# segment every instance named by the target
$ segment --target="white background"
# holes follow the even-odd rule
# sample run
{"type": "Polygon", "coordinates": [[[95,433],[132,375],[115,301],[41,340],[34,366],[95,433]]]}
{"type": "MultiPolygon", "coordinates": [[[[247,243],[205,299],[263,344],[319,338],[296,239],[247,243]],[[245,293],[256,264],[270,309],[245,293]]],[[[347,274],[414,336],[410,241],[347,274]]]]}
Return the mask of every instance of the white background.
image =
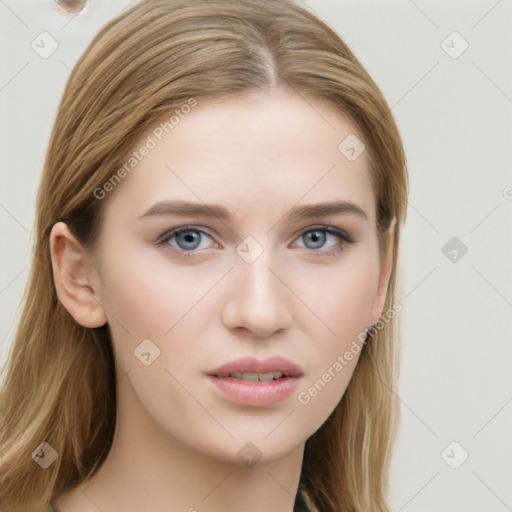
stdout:
{"type": "MultiPolygon", "coordinates": [[[[397,512],[504,512],[512,509],[512,388],[511,383],[512,239],[512,4],[510,0],[454,1],[398,0],[380,1],[310,0],[307,5],[341,35],[381,88],[398,123],[407,153],[411,185],[408,216],[402,240],[402,266],[404,274],[402,365],[399,396],[402,403],[402,420],[392,467],[392,499],[397,512]],[[469,249],[464,255],[459,251],[446,257],[441,248],[454,236],[469,249]],[[466,451],[469,456],[457,469],[451,468],[460,464],[466,451]],[[467,42],[469,48],[458,56],[467,42]]],[[[0,5],[1,64],[0,69],[1,146],[0,185],[0,363],[4,362],[11,341],[30,262],[36,193],[48,140],[64,85],[72,67],[96,32],[130,2],[126,0],[94,0],[84,15],[71,19],[56,9],[50,0],[1,0],[0,5]],[[50,57],[42,59],[30,46],[46,30],[60,45],[50,57]]]]}

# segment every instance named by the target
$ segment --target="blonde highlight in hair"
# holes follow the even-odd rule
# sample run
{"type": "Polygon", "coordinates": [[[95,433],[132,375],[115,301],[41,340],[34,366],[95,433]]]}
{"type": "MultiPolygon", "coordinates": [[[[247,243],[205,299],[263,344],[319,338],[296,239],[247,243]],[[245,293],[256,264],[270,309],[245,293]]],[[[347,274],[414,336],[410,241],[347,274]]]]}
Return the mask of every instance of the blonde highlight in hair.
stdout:
{"type": "MultiPolygon", "coordinates": [[[[261,90],[283,89],[306,98],[324,101],[351,119],[362,135],[370,161],[370,174],[375,195],[381,255],[386,248],[386,233],[394,223],[393,267],[383,311],[390,309],[398,298],[398,246],[400,226],[405,222],[408,187],[406,161],[399,133],[382,93],[354,55],[334,31],[303,7],[287,0],[145,0],[130,7],[100,30],[74,67],[67,82],[52,131],[37,198],[34,253],[14,340],[2,371],[0,402],[0,505],[2,512],[45,512],[56,497],[96,473],[111,448],[116,422],[116,371],[108,325],[93,330],[80,326],[60,303],[54,286],[48,233],[57,220],[66,222],[85,248],[94,248],[102,220],[102,209],[109,198],[99,202],[94,193],[124,162],[137,140],[164,117],[193,98],[201,104],[261,90]],[[56,460],[45,470],[33,460],[32,453],[45,441],[59,454],[56,460]]],[[[399,418],[397,382],[399,368],[398,325],[396,316],[370,337],[363,350],[347,390],[329,418],[307,442],[299,489],[312,511],[375,512],[388,510],[389,465],[399,418]]]]}

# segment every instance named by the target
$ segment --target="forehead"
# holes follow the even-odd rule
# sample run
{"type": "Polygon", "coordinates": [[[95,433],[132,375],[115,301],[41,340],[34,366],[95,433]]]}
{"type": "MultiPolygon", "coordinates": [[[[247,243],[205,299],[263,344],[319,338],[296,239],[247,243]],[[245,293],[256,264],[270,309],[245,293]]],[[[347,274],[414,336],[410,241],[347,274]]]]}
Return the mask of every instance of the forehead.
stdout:
{"type": "Polygon", "coordinates": [[[199,202],[223,204],[240,217],[270,209],[281,213],[296,204],[330,200],[349,200],[355,202],[368,213],[369,220],[373,222],[374,200],[365,151],[356,159],[348,159],[339,144],[351,137],[363,138],[354,124],[340,112],[323,102],[287,93],[274,91],[270,93],[251,93],[235,99],[201,102],[179,117],[175,116],[171,130],[169,121],[172,113],[145,133],[132,148],[139,153],[137,160],[110,198],[113,207],[141,215],[151,204],[169,199],[192,200],[199,202]],[[143,146],[151,147],[141,155],[143,146]]]}

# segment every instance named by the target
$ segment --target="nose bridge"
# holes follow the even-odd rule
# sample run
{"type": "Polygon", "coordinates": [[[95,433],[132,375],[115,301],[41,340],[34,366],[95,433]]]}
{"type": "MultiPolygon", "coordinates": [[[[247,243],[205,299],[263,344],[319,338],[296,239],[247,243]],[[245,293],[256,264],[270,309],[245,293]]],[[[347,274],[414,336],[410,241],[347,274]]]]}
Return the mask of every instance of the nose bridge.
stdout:
{"type": "Polygon", "coordinates": [[[282,296],[281,289],[282,285],[270,269],[272,269],[277,266],[270,243],[270,236],[264,240],[260,241],[251,236],[247,236],[239,245],[236,250],[238,256],[236,263],[236,273],[237,277],[240,281],[240,287],[242,294],[247,296],[256,301],[268,301],[275,300],[276,295],[282,296]]]}
{"type": "Polygon", "coordinates": [[[229,299],[224,312],[224,320],[229,327],[245,327],[261,336],[270,334],[274,331],[286,327],[292,321],[287,288],[275,274],[280,275],[282,267],[277,261],[270,246],[270,236],[260,242],[255,237],[247,236],[236,248],[235,268],[233,274],[234,283],[229,293],[229,299]]]}

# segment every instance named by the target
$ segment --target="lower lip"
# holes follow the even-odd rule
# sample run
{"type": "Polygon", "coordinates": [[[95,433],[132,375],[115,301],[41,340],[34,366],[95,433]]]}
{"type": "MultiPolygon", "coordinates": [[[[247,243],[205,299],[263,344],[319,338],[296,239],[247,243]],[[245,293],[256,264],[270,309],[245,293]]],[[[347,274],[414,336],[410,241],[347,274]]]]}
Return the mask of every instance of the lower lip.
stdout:
{"type": "Polygon", "coordinates": [[[210,381],[221,390],[223,394],[233,401],[241,404],[250,405],[267,405],[277,403],[284,400],[290,396],[297,387],[299,379],[295,377],[287,377],[265,382],[264,381],[254,382],[247,381],[226,377],[209,376],[210,381]]]}

